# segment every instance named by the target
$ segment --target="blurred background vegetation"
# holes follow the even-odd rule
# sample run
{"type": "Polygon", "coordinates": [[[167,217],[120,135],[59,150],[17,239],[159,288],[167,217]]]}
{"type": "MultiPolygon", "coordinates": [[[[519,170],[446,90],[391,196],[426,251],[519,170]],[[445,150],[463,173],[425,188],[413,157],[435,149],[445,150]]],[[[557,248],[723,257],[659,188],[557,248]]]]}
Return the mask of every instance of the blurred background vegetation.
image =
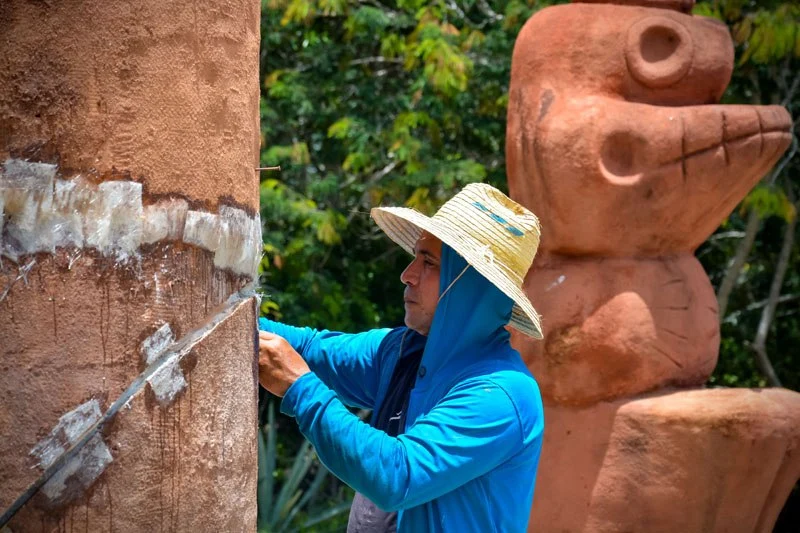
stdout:
{"type": "MultiPolygon", "coordinates": [[[[538,9],[560,2],[507,0],[264,0],[262,4],[261,83],[261,164],[282,166],[282,172],[262,172],[261,199],[265,254],[262,263],[263,315],[290,323],[350,332],[402,324],[400,273],[409,259],[369,221],[369,208],[378,204],[404,205],[430,213],[468,182],[484,181],[506,190],[504,150],[507,95],[513,43],[522,25],[538,9]]],[[[796,244],[796,214],[800,205],[800,159],[797,135],[787,154],[697,252],[717,292],[722,323],[721,357],[709,386],[758,387],[779,385],[800,390],[800,248],[796,244]]],[[[326,472],[289,419],[276,415],[278,403],[262,390],[260,443],[259,526],[262,531],[342,531],[353,492],[326,472]]],[[[736,64],[723,103],[782,104],[800,118],[800,6],[794,1],[710,0],[698,2],[693,12],[727,23],[736,46],[736,64]]],[[[783,512],[777,530],[797,519],[783,512]]]]}

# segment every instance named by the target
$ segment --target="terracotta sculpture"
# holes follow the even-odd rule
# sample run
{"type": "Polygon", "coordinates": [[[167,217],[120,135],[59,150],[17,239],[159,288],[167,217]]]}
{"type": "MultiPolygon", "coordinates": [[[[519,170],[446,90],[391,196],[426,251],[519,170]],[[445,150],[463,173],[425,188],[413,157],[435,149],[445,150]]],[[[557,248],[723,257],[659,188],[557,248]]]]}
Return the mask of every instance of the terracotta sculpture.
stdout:
{"type": "Polygon", "coordinates": [[[515,342],[541,385],[547,404],[545,441],[531,524],[535,531],[645,531],[650,532],[769,531],[800,472],[800,395],[784,390],[701,389],[716,365],[719,343],[717,305],[711,284],[693,253],[790,145],[791,118],[781,106],[715,106],[729,83],[733,65],[733,44],[723,23],[686,14],[694,3],[681,0],[621,0],[614,2],[561,5],[541,10],[528,21],[518,37],[513,57],[506,147],[510,194],[540,216],[544,233],[537,259],[526,280],[526,289],[544,318],[545,340],[537,343],[516,335],[515,342]]]}
{"type": "Polygon", "coordinates": [[[0,371],[0,527],[14,531],[246,531],[255,529],[256,444],[255,303],[251,288],[261,248],[257,179],[259,2],[247,0],[144,2],[32,2],[12,0],[0,2],[0,371]]]}

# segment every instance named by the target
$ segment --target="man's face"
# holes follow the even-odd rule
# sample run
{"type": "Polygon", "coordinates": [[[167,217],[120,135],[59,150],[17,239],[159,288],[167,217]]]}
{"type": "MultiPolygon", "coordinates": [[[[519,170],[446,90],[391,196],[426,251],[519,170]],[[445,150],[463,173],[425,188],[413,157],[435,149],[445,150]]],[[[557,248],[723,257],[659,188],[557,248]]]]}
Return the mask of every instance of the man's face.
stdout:
{"type": "Polygon", "coordinates": [[[405,316],[405,325],[423,335],[428,336],[438,301],[439,295],[440,262],[442,244],[440,240],[427,232],[423,232],[415,246],[415,258],[403,272],[400,279],[406,286],[404,294],[405,316]]]}

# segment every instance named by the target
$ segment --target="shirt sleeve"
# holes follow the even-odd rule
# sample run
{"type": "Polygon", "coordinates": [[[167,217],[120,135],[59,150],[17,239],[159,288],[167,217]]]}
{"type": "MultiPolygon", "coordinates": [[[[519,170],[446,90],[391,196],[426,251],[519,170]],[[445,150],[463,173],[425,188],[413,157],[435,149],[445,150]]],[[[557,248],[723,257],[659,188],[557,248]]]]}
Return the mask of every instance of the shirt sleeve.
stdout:
{"type": "MultiPolygon", "coordinates": [[[[322,462],[337,476],[386,511],[406,509],[428,502],[490,471],[521,450],[535,438],[531,431],[523,433],[516,407],[504,390],[486,378],[470,380],[454,387],[430,412],[419,419],[400,436],[392,437],[367,425],[348,411],[329,388],[310,372],[297,380],[288,390],[281,407],[283,413],[295,417],[302,432],[314,446],[322,462]]],[[[540,433],[544,424],[535,424],[540,433]]]]}
{"type": "Polygon", "coordinates": [[[358,334],[348,334],[304,327],[295,327],[262,318],[259,321],[259,329],[271,332],[286,339],[289,343],[304,359],[313,373],[317,375],[324,383],[339,395],[346,405],[369,409],[374,408],[381,377],[381,359],[379,355],[380,346],[390,329],[377,329],[358,334]]]}

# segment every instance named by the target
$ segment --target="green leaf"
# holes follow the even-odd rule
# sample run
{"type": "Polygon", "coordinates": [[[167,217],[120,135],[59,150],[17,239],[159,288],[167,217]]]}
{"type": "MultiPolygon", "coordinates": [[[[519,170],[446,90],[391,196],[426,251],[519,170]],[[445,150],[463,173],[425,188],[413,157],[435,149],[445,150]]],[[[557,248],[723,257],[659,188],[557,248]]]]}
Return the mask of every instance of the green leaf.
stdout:
{"type": "Polygon", "coordinates": [[[345,14],[347,11],[347,7],[348,5],[346,0],[319,0],[319,7],[325,16],[337,16],[345,14]]]}
{"type": "Polygon", "coordinates": [[[693,7],[692,14],[696,16],[703,16],[718,19],[716,20],[724,21],[724,17],[722,13],[719,9],[715,4],[707,3],[698,3],[693,7]]]}
{"type": "Polygon", "coordinates": [[[471,30],[466,39],[464,39],[461,45],[461,49],[466,52],[476,47],[481,45],[486,39],[485,34],[478,30],[471,30]]]}
{"type": "Polygon", "coordinates": [[[270,401],[268,408],[268,425],[258,430],[258,464],[257,499],[259,515],[258,520],[259,527],[267,526],[273,524],[275,518],[273,507],[273,494],[274,486],[273,473],[275,469],[277,454],[277,431],[275,424],[274,404],[270,401]]]}
{"type": "Polygon", "coordinates": [[[278,320],[281,318],[280,307],[278,303],[272,300],[268,299],[262,299],[260,310],[262,315],[278,320]]]}
{"type": "Polygon", "coordinates": [[[380,32],[388,26],[391,22],[389,15],[383,10],[377,7],[363,5],[351,13],[344,23],[347,39],[351,39],[358,33],[367,32],[373,34],[380,32]]]}
{"type": "Polygon", "coordinates": [[[309,20],[313,16],[312,3],[308,0],[289,0],[288,4],[285,9],[283,18],[281,19],[280,24],[284,26],[294,22],[304,22],[309,20]]]}
{"type": "Polygon", "coordinates": [[[738,45],[742,44],[748,41],[748,40],[752,34],[753,28],[752,20],[749,16],[733,27],[732,35],[734,42],[738,45]]]}
{"type": "Polygon", "coordinates": [[[328,137],[340,139],[346,138],[352,129],[354,125],[354,121],[348,117],[343,117],[331,125],[328,129],[328,137]]]}
{"type": "Polygon", "coordinates": [[[289,502],[300,497],[296,495],[300,484],[312,463],[311,445],[307,441],[302,445],[295,458],[291,470],[282,487],[279,493],[275,504],[273,518],[275,521],[284,519],[289,513],[291,506],[289,502]]]}
{"type": "Polygon", "coordinates": [[[367,168],[370,162],[370,159],[368,154],[364,152],[354,152],[347,155],[342,163],[342,169],[346,171],[359,172],[367,168]]]}
{"type": "Polygon", "coordinates": [[[324,213],[321,221],[317,227],[317,239],[325,245],[332,246],[341,242],[341,237],[337,230],[337,223],[339,220],[335,212],[329,210],[324,213]]]}
{"type": "Polygon", "coordinates": [[[794,206],[787,196],[783,189],[764,185],[759,185],[751,191],[742,203],[743,210],[755,209],[761,219],[771,216],[777,216],[788,222],[794,219],[796,215],[794,206]]]}
{"type": "Polygon", "coordinates": [[[382,56],[391,59],[403,56],[406,49],[405,39],[400,35],[392,33],[382,38],[380,51],[382,56]]]}
{"type": "Polygon", "coordinates": [[[349,510],[351,506],[351,502],[346,502],[340,504],[317,515],[308,519],[303,525],[303,529],[310,528],[322,522],[329,520],[335,516],[349,510]]]}
{"type": "Polygon", "coordinates": [[[324,466],[320,464],[317,470],[317,472],[312,482],[307,490],[305,490],[301,498],[295,503],[281,526],[281,529],[286,528],[291,522],[301,509],[303,509],[318,493],[323,484],[326,479],[329,472],[324,466]]]}

